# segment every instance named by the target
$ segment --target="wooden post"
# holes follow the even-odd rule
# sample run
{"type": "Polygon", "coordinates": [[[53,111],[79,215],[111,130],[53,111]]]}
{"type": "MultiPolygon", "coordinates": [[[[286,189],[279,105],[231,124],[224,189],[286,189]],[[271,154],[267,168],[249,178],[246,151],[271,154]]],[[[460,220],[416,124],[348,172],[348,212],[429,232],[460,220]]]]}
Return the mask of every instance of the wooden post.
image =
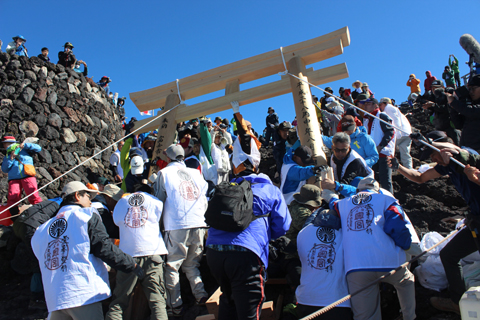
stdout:
{"type": "MultiPolygon", "coordinates": [[[[302,81],[290,76],[290,82],[297,119],[297,129],[301,144],[308,146],[312,149],[316,165],[323,165],[327,164],[326,157],[322,149],[323,143],[319,126],[319,124],[316,118],[316,111],[313,103],[309,85],[302,81]]],[[[308,81],[308,78],[304,76],[306,70],[305,65],[301,57],[294,57],[288,61],[288,71],[292,74],[304,80],[308,81]]]]}
{"type": "MultiPolygon", "coordinates": [[[[175,119],[176,117],[177,108],[168,113],[166,116],[160,118],[161,120],[158,130],[157,139],[153,153],[152,160],[159,158],[165,161],[167,160],[163,152],[164,148],[165,149],[174,142],[177,124],[175,119]]],[[[164,109],[165,112],[171,109],[180,103],[180,101],[177,93],[173,93],[168,95],[166,101],[164,109]]],[[[153,164],[148,175],[152,175],[152,170],[153,164]]]]}

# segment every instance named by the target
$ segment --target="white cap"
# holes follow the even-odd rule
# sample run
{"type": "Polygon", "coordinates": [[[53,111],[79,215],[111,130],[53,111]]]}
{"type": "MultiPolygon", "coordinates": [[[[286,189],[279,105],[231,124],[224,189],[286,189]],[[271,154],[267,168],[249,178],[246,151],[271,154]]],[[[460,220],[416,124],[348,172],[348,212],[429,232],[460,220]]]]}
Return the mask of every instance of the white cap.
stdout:
{"type": "Polygon", "coordinates": [[[135,175],[142,174],[144,170],[144,162],[141,156],[134,156],[131,161],[131,171],[133,175],[135,175]]]}

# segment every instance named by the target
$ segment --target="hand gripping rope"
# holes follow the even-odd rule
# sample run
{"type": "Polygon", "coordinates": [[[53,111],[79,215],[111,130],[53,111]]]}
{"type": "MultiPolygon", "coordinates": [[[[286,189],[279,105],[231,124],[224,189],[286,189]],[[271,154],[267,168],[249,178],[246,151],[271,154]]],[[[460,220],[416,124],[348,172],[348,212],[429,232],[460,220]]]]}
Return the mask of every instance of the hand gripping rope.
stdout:
{"type": "Polygon", "coordinates": [[[409,261],[408,261],[396,268],[378,278],[370,283],[364,287],[336,301],[329,305],[324,307],[321,309],[305,317],[299,320],[310,320],[315,318],[329,311],[338,305],[348,300],[353,296],[359,293],[376,284],[386,278],[394,274],[402,269],[407,267],[411,263],[417,260],[424,255],[446,241],[451,238],[459,232],[459,231],[466,225],[462,224],[459,229],[456,230],[439,242],[430,248],[424,251],[420,254],[409,261]]]}
{"type": "MultiPolygon", "coordinates": [[[[27,199],[34,194],[45,188],[49,185],[81,166],[93,158],[100,154],[104,152],[121,141],[127,138],[126,136],[108,146],[82,162],[66,172],[43,186],[15,203],[4,210],[0,212],[0,215],[6,211],[19,204],[24,200],[27,199]]],[[[180,98],[180,103],[162,114],[157,116],[153,117],[153,119],[143,125],[131,133],[132,134],[138,131],[151,123],[164,116],[179,106],[186,103],[180,98]]],[[[16,217],[20,215],[20,212],[19,214],[12,216],[0,219],[1,221],[16,217]]],[[[178,85],[178,79],[177,81],[177,87],[178,85]]]]}

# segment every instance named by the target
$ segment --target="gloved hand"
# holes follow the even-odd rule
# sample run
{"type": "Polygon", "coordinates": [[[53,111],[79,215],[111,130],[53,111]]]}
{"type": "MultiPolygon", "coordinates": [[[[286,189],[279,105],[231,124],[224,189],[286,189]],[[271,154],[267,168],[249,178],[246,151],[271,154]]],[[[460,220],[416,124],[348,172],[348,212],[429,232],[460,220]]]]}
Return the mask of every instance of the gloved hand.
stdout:
{"type": "Polygon", "coordinates": [[[286,249],[288,245],[289,245],[291,241],[288,237],[284,236],[282,236],[273,241],[273,246],[283,252],[286,252],[286,249]]]}
{"type": "Polygon", "coordinates": [[[420,247],[419,243],[412,243],[410,248],[407,250],[405,250],[405,252],[413,256],[417,256],[421,254],[423,252],[420,247]]]}
{"type": "Polygon", "coordinates": [[[238,101],[232,101],[231,104],[232,108],[234,112],[234,113],[238,113],[239,111],[239,106],[240,108],[238,101]]]}
{"type": "Polygon", "coordinates": [[[398,170],[399,166],[399,162],[397,158],[392,158],[390,159],[391,169],[394,170],[398,170]]]}
{"type": "Polygon", "coordinates": [[[321,172],[328,171],[329,167],[328,165],[321,165],[319,166],[315,166],[313,169],[313,173],[314,171],[315,175],[321,174],[321,172]]]}
{"type": "Polygon", "coordinates": [[[423,146],[423,144],[419,141],[423,141],[429,143],[429,141],[419,132],[415,132],[411,134],[410,133],[410,137],[414,143],[418,146],[423,146]]]}
{"type": "Polygon", "coordinates": [[[333,190],[323,189],[321,195],[324,200],[328,202],[330,202],[331,199],[334,198],[338,199],[339,198],[337,194],[333,190]]]}
{"type": "Polygon", "coordinates": [[[273,128],[275,127],[274,124],[269,124],[270,127],[273,128]]]}
{"type": "Polygon", "coordinates": [[[140,267],[137,263],[135,267],[135,268],[132,272],[141,280],[145,277],[145,273],[142,267],[140,267]]]}

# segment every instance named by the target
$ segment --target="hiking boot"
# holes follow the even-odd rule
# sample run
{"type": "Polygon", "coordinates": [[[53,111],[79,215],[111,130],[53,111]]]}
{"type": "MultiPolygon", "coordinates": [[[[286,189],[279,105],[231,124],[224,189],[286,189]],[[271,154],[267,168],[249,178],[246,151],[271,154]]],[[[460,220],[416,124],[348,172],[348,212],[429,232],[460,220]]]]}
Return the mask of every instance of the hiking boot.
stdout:
{"type": "Polygon", "coordinates": [[[430,300],[431,305],[435,308],[442,311],[453,312],[459,315],[460,315],[460,312],[459,305],[454,303],[450,298],[431,297],[430,300]]]}

